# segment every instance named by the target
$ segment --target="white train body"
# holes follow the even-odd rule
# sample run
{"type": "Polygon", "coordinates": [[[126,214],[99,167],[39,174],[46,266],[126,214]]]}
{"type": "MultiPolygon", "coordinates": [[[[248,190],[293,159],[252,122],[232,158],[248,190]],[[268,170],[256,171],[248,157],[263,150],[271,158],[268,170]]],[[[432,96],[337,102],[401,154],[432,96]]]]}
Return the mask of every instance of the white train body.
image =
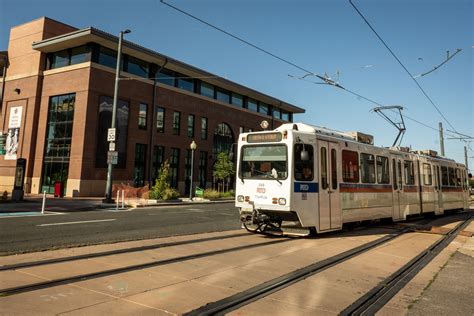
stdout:
{"type": "Polygon", "coordinates": [[[252,220],[255,224],[255,216],[262,216],[275,227],[288,222],[294,226],[315,229],[317,233],[342,229],[343,223],[386,218],[391,218],[395,221],[404,220],[407,216],[428,213],[442,214],[447,210],[467,208],[469,199],[466,170],[465,166],[452,160],[436,156],[432,151],[416,153],[403,150],[375,147],[371,136],[360,133],[343,133],[299,123],[290,123],[281,126],[273,131],[268,131],[240,134],[238,145],[238,157],[236,183],[236,207],[240,208],[241,218],[244,223],[252,220]]]}

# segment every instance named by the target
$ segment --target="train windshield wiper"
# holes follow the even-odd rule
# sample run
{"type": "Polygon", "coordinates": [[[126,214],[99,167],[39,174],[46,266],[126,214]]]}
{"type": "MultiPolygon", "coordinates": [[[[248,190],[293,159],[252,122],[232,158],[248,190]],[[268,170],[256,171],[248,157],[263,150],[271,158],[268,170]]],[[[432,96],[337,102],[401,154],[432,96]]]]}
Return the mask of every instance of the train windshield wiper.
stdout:
{"type": "Polygon", "coordinates": [[[263,172],[259,170],[255,169],[253,171],[260,174],[265,176],[267,178],[276,180],[279,184],[283,184],[282,183],[277,177],[278,177],[277,171],[274,169],[272,169],[272,172],[263,172]]]}

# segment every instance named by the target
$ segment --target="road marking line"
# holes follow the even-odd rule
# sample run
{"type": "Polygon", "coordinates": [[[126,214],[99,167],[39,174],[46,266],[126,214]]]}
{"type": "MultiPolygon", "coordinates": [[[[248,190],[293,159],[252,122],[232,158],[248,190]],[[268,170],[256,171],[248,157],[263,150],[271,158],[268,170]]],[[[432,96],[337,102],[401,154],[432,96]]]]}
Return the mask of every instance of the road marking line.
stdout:
{"type": "Polygon", "coordinates": [[[117,219],[107,219],[103,220],[99,220],[83,221],[70,222],[56,223],[45,224],[35,225],[38,226],[48,226],[65,225],[79,224],[86,223],[104,222],[110,221],[114,221],[117,219]]]}
{"type": "Polygon", "coordinates": [[[221,213],[220,214],[219,212],[220,215],[229,216],[235,216],[236,214],[221,213]]]}

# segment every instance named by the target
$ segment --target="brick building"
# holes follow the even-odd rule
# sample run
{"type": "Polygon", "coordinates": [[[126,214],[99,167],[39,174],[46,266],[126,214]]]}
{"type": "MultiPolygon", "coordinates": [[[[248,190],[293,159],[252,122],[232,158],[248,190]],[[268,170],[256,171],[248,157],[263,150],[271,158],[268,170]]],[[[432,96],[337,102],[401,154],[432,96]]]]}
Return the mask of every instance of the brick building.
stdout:
{"type": "MultiPolygon", "coordinates": [[[[66,196],[104,196],[107,168],[107,130],[110,126],[115,74],[118,38],[95,28],[80,29],[43,17],[11,29],[8,50],[0,53],[0,80],[1,86],[0,131],[7,135],[4,155],[0,155],[0,191],[11,191],[14,182],[16,158],[27,159],[25,182],[25,192],[39,193],[45,190],[51,193],[55,182],[64,182],[66,196]]],[[[190,159],[189,146],[193,139],[197,144],[194,165],[194,185],[212,187],[212,167],[218,152],[229,150],[240,132],[259,129],[260,121],[267,120],[273,128],[293,119],[293,113],[304,113],[303,109],[212,74],[128,41],[123,42],[123,59],[117,115],[118,140],[116,149],[119,153],[118,165],[114,166],[113,183],[129,183],[139,186],[146,184],[149,174],[155,175],[164,159],[170,161],[171,184],[185,194],[189,189],[190,159]],[[153,104],[154,77],[156,80],[155,108],[153,104]]]]}

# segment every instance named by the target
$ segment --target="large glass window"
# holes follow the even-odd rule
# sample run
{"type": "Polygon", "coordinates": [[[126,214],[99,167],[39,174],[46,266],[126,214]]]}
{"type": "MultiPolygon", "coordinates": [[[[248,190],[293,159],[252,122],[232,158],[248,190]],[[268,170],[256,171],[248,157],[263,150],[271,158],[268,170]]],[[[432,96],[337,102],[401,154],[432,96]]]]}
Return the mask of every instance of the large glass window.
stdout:
{"type": "Polygon", "coordinates": [[[191,78],[185,78],[179,77],[177,81],[177,87],[181,89],[186,90],[190,92],[194,92],[194,80],[191,78]]]}
{"type": "Polygon", "coordinates": [[[343,181],[345,182],[358,183],[359,181],[359,172],[358,153],[354,151],[344,150],[342,152],[342,169],[343,181]]]}
{"type": "Polygon", "coordinates": [[[140,187],[144,186],[145,176],[146,157],[147,147],[145,144],[138,144],[137,142],[135,149],[134,171],[134,183],[135,187],[140,187]]]}
{"type": "Polygon", "coordinates": [[[290,121],[290,116],[289,112],[283,111],[281,111],[281,119],[284,121],[290,121]]]}
{"type": "Polygon", "coordinates": [[[234,142],[233,134],[232,130],[228,124],[224,123],[219,123],[216,127],[214,131],[213,146],[213,152],[216,157],[218,153],[223,152],[227,152],[227,153],[231,151],[232,145],[234,142]]]}
{"type": "Polygon", "coordinates": [[[91,50],[89,45],[81,45],[83,46],[76,47],[71,49],[71,55],[70,64],[72,65],[82,63],[88,61],[90,61],[90,54],[91,50]]]}
{"type": "Polygon", "coordinates": [[[165,109],[161,107],[158,107],[157,110],[157,120],[156,122],[157,132],[162,133],[164,133],[165,125],[165,109]]]}
{"type": "Polygon", "coordinates": [[[382,184],[386,184],[390,183],[389,168],[389,160],[387,157],[381,156],[376,156],[377,168],[377,183],[382,184]]]}
{"type": "Polygon", "coordinates": [[[207,176],[207,151],[200,151],[199,160],[199,184],[200,188],[206,188],[207,176]]]}
{"type": "Polygon", "coordinates": [[[217,88],[216,89],[216,99],[223,102],[228,103],[230,103],[230,93],[228,91],[217,88]]]}
{"type": "Polygon", "coordinates": [[[173,188],[177,188],[178,186],[178,180],[179,160],[179,154],[180,150],[177,148],[172,148],[171,150],[170,165],[169,173],[170,179],[170,184],[173,188]]]}
{"type": "Polygon", "coordinates": [[[431,165],[427,163],[424,163],[423,166],[423,173],[424,185],[432,185],[432,172],[431,165]]]}
{"type": "Polygon", "coordinates": [[[294,176],[295,180],[302,181],[312,181],[314,178],[314,157],[313,146],[309,145],[305,145],[298,143],[294,145],[294,176]],[[301,152],[306,152],[306,154],[308,159],[304,160],[303,161],[301,152]]]}
{"type": "Polygon", "coordinates": [[[201,138],[202,140],[206,140],[207,139],[208,129],[208,118],[204,117],[202,117],[201,120],[201,138]]]}
{"type": "Polygon", "coordinates": [[[42,187],[41,191],[46,191],[53,194],[55,182],[61,182],[65,186],[67,182],[72,138],[72,132],[74,116],[75,100],[75,93],[71,94],[56,96],[50,98],[49,107],[44,159],[43,164],[43,170],[42,187]]]}
{"type": "Polygon", "coordinates": [[[68,66],[70,61],[69,51],[68,49],[53,53],[51,61],[51,64],[50,69],[58,68],[61,67],[68,66]]]}
{"type": "Polygon", "coordinates": [[[164,84],[171,86],[175,86],[175,76],[174,72],[166,69],[162,69],[161,71],[156,74],[157,81],[164,84]]]}
{"type": "Polygon", "coordinates": [[[142,77],[147,78],[149,77],[149,63],[134,57],[128,55],[126,67],[126,72],[142,77]]]}
{"type": "Polygon", "coordinates": [[[99,64],[113,68],[116,68],[117,62],[117,52],[111,49],[101,46],[100,45],[99,56],[99,64]]]}
{"type": "Polygon", "coordinates": [[[147,127],[147,111],[148,105],[144,103],[140,103],[139,108],[138,121],[138,125],[139,129],[146,129],[147,127]]]}
{"type": "Polygon", "coordinates": [[[258,108],[258,102],[255,100],[249,98],[247,101],[247,107],[249,110],[257,112],[258,108]]]}
{"type": "Polygon", "coordinates": [[[173,135],[179,135],[180,133],[180,112],[175,111],[173,114],[173,125],[172,127],[173,131],[173,135]]]}
{"type": "Polygon", "coordinates": [[[280,119],[281,119],[281,110],[277,108],[273,108],[273,118],[280,119]]]}
{"type": "Polygon", "coordinates": [[[405,160],[404,163],[404,170],[405,184],[408,185],[413,185],[415,184],[415,180],[414,171],[413,161],[409,161],[405,160]]]}
{"type": "Polygon", "coordinates": [[[243,96],[241,95],[236,93],[232,93],[231,100],[231,104],[235,105],[239,107],[243,107],[243,96]]]}
{"type": "Polygon", "coordinates": [[[214,98],[214,86],[205,82],[201,82],[200,93],[202,95],[206,96],[210,98],[214,98]]]}
{"type": "Polygon", "coordinates": [[[361,182],[364,183],[375,183],[375,162],[374,155],[362,153],[360,154],[361,172],[361,182]]]}
{"type": "Polygon", "coordinates": [[[190,137],[194,137],[195,118],[195,116],[193,114],[189,114],[191,115],[188,115],[187,128],[187,136],[190,137]]]}
{"type": "MultiPolygon", "coordinates": [[[[108,147],[107,134],[108,130],[111,126],[112,112],[112,108],[113,98],[106,96],[101,96],[99,100],[99,110],[96,155],[96,168],[107,168],[107,155],[108,147]]],[[[117,107],[117,113],[115,125],[117,130],[116,135],[116,151],[118,151],[118,164],[113,167],[118,168],[126,168],[127,149],[129,108],[129,104],[127,101],[119,100],[117,107]]]]}
{"type": "Polygon", "coordinates": [[[285,179],[287,176],[287,149],[285,145],[259,145],[255,146],[244,146],[242,149],[242,160],[240,174],[242,179],[250,178],[259,179],[285,179]]]}
{"type": "Polygon", "coordinates": [[[265,115],[268,115],[269,107],[268,105],[262,102],[259,103],[258,112],[263,114],[265,115]]]}
{"type": "Polygon", "coordinates": [[[152,178],[153,184],[155,183],[160,174],[159,173],[162,163],[163,165],[164,159],[164,150],[165,150],[163,146],[154,146],[152,169],[153,167],[152,178]]]}

